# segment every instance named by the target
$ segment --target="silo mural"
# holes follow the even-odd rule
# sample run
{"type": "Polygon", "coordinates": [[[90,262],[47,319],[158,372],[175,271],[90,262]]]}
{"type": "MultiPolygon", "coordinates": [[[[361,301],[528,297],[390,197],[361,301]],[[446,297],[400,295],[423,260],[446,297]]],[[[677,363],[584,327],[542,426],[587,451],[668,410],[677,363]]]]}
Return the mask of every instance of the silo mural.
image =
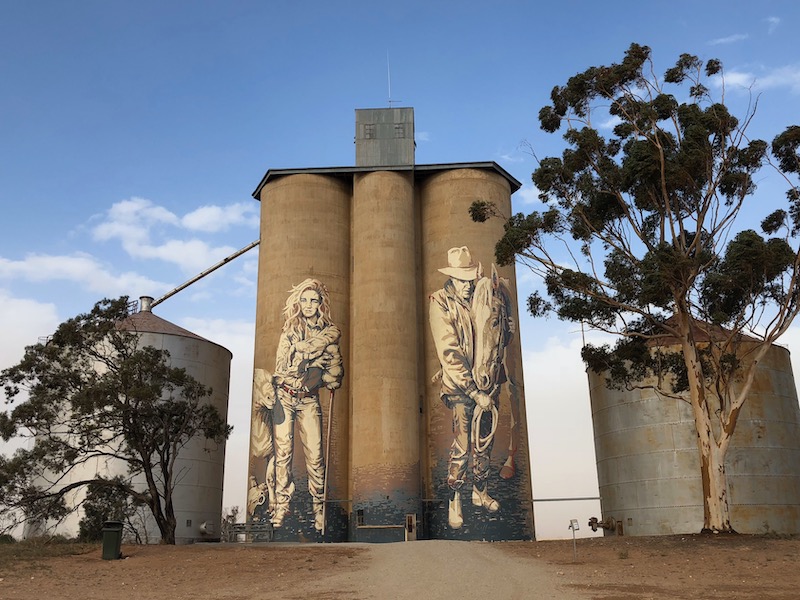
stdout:
{"type": "Polygon", "coordinates": [[[284,308],[285,321],[278,344],[274,374],[258,368],[254,376],[254,396],[258,419],[253,429],[253,450],[267,459],[264,483],[256,487],[259,491],[256,503],[266,502],[271,524],[276,528],[281,528],[288,514],[296,488],[292,470],[296,433],[303,450],[315,530],[322,532],[325,524],[326,476],[326,461],[323,442],[321,390],[328,390],[332,402],[334,390],[341,386],[343,371],[339,344],[341,332],[331,321],[329,296],[326,286],[317,280],[309,278],[292,288],[284,308]]]}
{"type": "Polygon", "coordinates": [[[251,444],[247,514],[248,521],[270,528],[272,539],[346,541],[350,510],[348,481],[349,463],[349,392],[345,366],[349,348],[349,308],[350,185],[338,178],[304,173],[279,178],[266,186],[261,197],[264,214],[261,225],[251,430],[251,444]]]}
{"type": "Polygon", "coordinates": [[[427,302],[423,360],[426,372],[426,468],[425,497],[435,500],[426,503],[426,524],[430,537],[450,539],[529,539],[533,537],[532,498],[520,342],[516,329],[518,319],[514,265],[497,267],[493,264],[495,244],[502,235],[502,222],[473,223],[467,211],[473,200],[492,201],[505,215],[511,212],[509,181],[499,173],[470,165],[465,168],[435,171],[420,182],[423,284],[427,302]]]}
{"type": "Polygon", "coordinates": [[[467,210],[474,200],[489,200],[510,212],[510,194],[521,185],[494,163],[413,165],[413,113],[410,108],[357,111],[357,167],[269,170],[254,193],[262,208],[249,484],[248,521],[269,528],[272,539],[300,541],[394,541],[419,537],[461,539],[532,539],[534,534],[530,475],[513,266],[498,268],[491,262],[503,225],[472,223],[467,210]]]}
{"type": "Polygon", "coordinates": [[[447,483],[452,493],[448,501],[448,524],[451,529],[460,529],[463,524],[462,501],[470,462],[472,473],[471,503],[492,514],[499,511],[500,503],[489,494],[491,454],[499,418],[498,404],[500,386],[506,382],[504,354],[512,333],[511,302],[506,283],[500,280],[493,264],[491,277],[484,277],[480,266],[474,263],[467,246],[449,249],[448,266],[438,270],[448,276],[445,286],[431,295],[430,312],[430,325],[441,369],[435,378],[441,381],[441,398],[445,406],[452,411],[453,437],[448,460],[447,483]]]}

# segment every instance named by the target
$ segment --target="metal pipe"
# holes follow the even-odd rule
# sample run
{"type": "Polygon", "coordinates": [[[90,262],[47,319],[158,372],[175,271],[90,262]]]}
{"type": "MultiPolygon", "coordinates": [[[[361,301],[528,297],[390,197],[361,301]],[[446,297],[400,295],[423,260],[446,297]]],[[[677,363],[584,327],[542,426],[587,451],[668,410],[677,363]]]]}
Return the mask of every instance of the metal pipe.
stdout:
{"type": "Polygon", "coordinates": [[[150,308],[154,307],[187,287],[202,278],[255,247],[260,243],[260,239],[253,242],[247,246],[239,250],[203,272],[181,285],[175,288],[150,304],[150,308]]]}

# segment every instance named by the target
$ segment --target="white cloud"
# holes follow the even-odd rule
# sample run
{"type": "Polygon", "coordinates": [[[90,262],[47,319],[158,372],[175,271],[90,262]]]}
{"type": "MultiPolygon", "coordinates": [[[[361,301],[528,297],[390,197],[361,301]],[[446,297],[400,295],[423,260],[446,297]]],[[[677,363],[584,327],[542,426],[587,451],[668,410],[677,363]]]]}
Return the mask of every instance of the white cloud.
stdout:
{"type": "Polygon", "coordinates": [[[189,240],[170,240],[159,245],[144,244],[140,245],[128,245],[125,249],[131,256],[136,258],[157,259],[177,265],[184,271],[188,273],[195,273],[203,271],[234,252],[235,248],[229,246],[213,247],[201,240],[193,239],[189,240]]]}
{"type": "MultiPolygon", "coordinates": [[[[595,497],[599,496],[587,375],[580,357],[581,339],[577,334],[565,334],[557,338],[553,337],[536,346],[536,351],[526,351],[523,356],[528,432],[531,451],[531,467],[535,500],[562,498],[595,497]]],[[[561,502],[535,502],[537,539],[563,538],[570,518],[577,518],[582,522],[587,522],[591,516],[599,516],[599,501],[578,502],[565,501],[561,502]]]]}
{"type": "Polygon", "coordinates": [[[521,156],[507,153],[499,155],[500,160],[506,162],[519,163],[524,162],[525,158],[521,156]]]}
{"type": "Polygon", "coordinates": [[[619,124],[622,123],[622,119],[616,115],[611,115],[608,119],[604,121],[599,124],[599,128],[602,130],[611,130],[619,124]]]}
{"type": "Polygon", "coordinates": [[[426,142],[430,141],[431,138],[429,132],[423,131],[416,131],[415,134],[415,140],[421,142],[426,142]]]}
{"type": "Polygon", "coordinates": [[[118,240],[128,255],[138,259],[153,259],[177,265],[186,273],[195,273],[205,269],[234,252],[235,248],[228,246],[215,247],[204,241],[197,239],[184,240],[175,238],[182,231],[216,232],[226,230],[232,226],[245,226],[257,229],[259,220],[258,207],[251,203],[239,203],[226,206],[208,205],[192,211],[181,217],[147,199],[131,198],[114,204],[103,217],[103,221],[93,228],[94,239],[100,241],[118,240]],[[165,226],[176,230],[170,235],[164,230],[165,226]],[[160,238],[164,241],[153,241],[160,238]]]}
{"type": "Polygon", "coordinates": [[[0,278],[8,280],[17,279],[37,283],[43,283],[53,281],[70,281],[89,291],[110,297],[114,297],[145,291],[151,292],[167,289],[167,285],[132,272],[116,273],[110,271],[93,256],[83,253],[76,253],[72,255],[55,255],[31,254],[18,262],[0,257],[0,278]]]}
{"type": "Polygon", "coordinates": [[[247,253],[246,257],[242,259],[240,263],[241,273],[246,276],[253,277],[257,277],[258,267],[258,259],[259,251],[257,247],[247,253]]]}
{"type": "MultiPolygon", "coordinates": [[[[788,65],[765,71],[761,75],[750,72],[733,70],[725,73],[724,78],[725,85],[729,89],[743,88],[748,90],[753,89],[761,90],[787,88],[793,93],[800,93],[800,65],[788,65]]],[[[722,85],[722,81],[718,76],[713,82],[718,86],[722,85]]]]}
{"type": "Polygon", "coordinates": [[[763,20],[768,24],[768,34],[772,34],[777,29],[781,22],[780,18],[771,16],[763,20]]]}
{"type": "Polygon", "coordinates": [[[764,89],[773,88],[788,88],[794,93],[800,93],[800,65],[791,65],[780,67],[773,70],[758,78],[756,82],[757,86],[764,89]]]}
{"type": "Polygon", "coordinates": [[[749,34],[734,34],[729,36],[712,40],[707,43],[710,45],[719,45],[735,43],[741,41],[745,40],[749,38],[749,34]]]}
{"type": "Polygon", "coordinates": [[[185,215],[180,221],[185,228],[195,231],[212,232],[224,231],[235,225],[244,225],[257,228],[259,224],[259,205],[250,202],[248,203],[240,203],[224,206],[211,205],[201,207],[185,215]]]}
{"type": "Polygon", "coordinates": [[[169,225],[175,227],[180,226],[180,219],[173,213],[162,207],[156,205],[149,200],[141,198],[133,197],[133,198],[115,203],[107,212],[103,221],[93,229],[94,239],[100,241],[120,240],[124,248],[131,254],[131,249],[147,244],[150,238],[150,229],[156,225],[169,225]]]}
{"type": "Polygon", "coordinates": [[[0,346],[0,370],[9,367],[16,363],[22,358],[25,347],[36,343],[38,338],[50,335],[57,327],[60,322],[55,305],[51,303],[44,303],[29,299],[13,297],[7,290],[0,289],[0,303],[4,307],[0,314],[0,329],[3,333],[3,342],[0,346]]]}
{"type": "MultiPolygon", "coordinates": [[[[756,77],[753,73],[742,71],[733,70],[731,71],[726,71],[724,75],[724,81],[726,88],[731,89],[739,88],[750,89],[754,86],[756,77]]],[[[718,87],[722,86],[723,80],[721,77],[713,77],[713,84],[718,87]]]]}
{"type": "Polygon", "coordinates": [[[534,184],[525,184],[514,194],[513,199],[514,201],[522,204],[522,206],[529,207],[535,204],[540,204],[541,202],[538,197],[540,192],[534,184]]]}

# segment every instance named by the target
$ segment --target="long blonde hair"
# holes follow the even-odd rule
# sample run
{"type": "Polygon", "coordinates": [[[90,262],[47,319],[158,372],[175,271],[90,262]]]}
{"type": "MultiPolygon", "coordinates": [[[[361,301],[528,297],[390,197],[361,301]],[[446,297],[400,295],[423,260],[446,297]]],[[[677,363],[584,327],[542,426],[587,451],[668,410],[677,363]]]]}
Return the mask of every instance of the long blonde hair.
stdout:
{"type": "Polygon", "coordinates": [[[331,317],[330,308],[329,292],[326,286],[318,280],[312,278],[308,278],[290,289],[290,294],[286,301],[283,311],[285,322],[283,328],[284,332],[291,333],[299,335],[303,331],[304,323],[299,300],[301,295],[306,291],[311,290],[315,291],[320,297],[319,318],[318,325],[325,327],[333,324],[331,317]]]}

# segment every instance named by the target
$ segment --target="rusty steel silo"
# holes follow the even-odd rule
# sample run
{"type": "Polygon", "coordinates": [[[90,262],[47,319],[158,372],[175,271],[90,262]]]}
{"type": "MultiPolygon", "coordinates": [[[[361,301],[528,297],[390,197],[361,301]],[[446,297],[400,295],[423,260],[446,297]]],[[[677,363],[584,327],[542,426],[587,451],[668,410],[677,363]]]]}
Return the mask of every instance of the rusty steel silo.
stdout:
{"type": "MultiPolygon", "coordinates": [[[[690,404],[661,396],[654,389],[617,390],[607,387],[604,376],[588,371],[602,516],[613,528],[605,531],[634,535],[657,535],[699,532],[703,526],[703,500],[697,439],[690,404]]],[[[788,350],[773,344],[757,368],[755,383],[740,415],[726,460],[732,527],[739,533],[800,533],[800,412],[788,350]]]]}

